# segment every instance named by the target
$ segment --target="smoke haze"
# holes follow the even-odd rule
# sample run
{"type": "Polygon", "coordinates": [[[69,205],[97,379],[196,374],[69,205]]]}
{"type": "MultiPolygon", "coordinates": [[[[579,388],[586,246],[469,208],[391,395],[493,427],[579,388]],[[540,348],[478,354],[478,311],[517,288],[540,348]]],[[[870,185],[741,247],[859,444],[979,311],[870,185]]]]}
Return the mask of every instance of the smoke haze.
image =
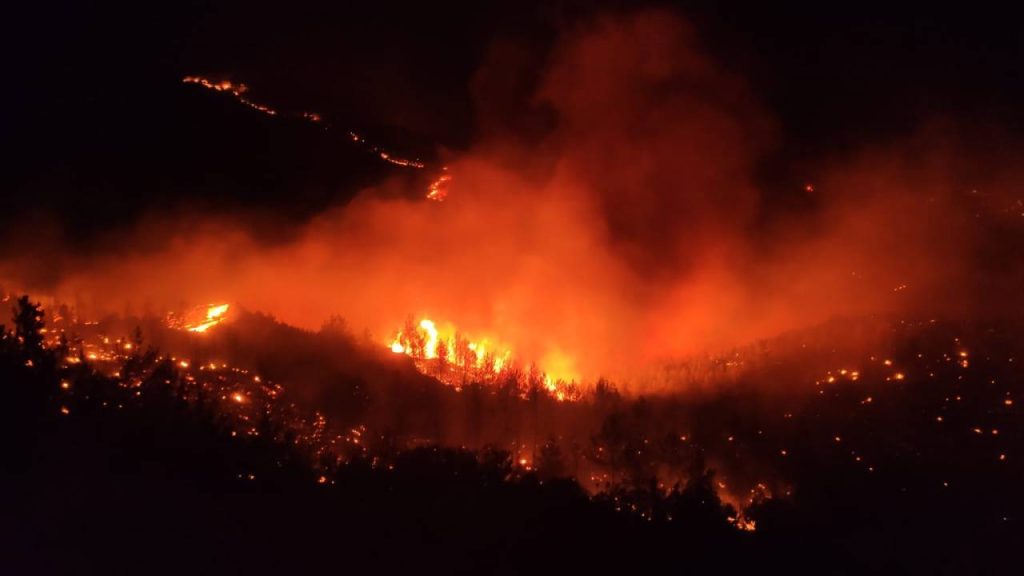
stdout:
{"type": "MultiPolygon", "coordinates": [[[[974,307],[982,296],[971,279],[989,232],[977,224],[977,210],[964,199],[976,185],[964,179],[967,153],[953,124],[940,124],[898,141],[866,144],[840,157],[807,159],[807,180],[782,201],[764,188],[758,172],[784,128],[742,79],[716,63],[689,22],[667,11],[606,15],[567,28],[544,57],[496,47],[474,78],[481,138],[469,151],[445,153],[452,181],[447,202],[429,202],[404,179],[380,183],[269,243],[265,230],[279,224],[268,215],[211,213],[189,208],[147,215],[130,233],[119,233],[87,256],[68,249],[73,239],[42,235],[22,256],[0,263],[0,273],[19,285],[95,310],[123,311],[125,304],[153,312],[193,303],[229,301],[270,313],[286,323],[312,329],[338,313],[356,330],[368,329],[383,346],[409,315],[429,318],[510,349],[516,358],[562,378],[628,377],[654,362],[723,348],[813,325],[839,315],[892,314],[956,316],[974,307]],[[514,127],[499,113],[530,120],[514,127]]],[[[996,197],[1001,187],[997,165],[987,181],[996,197]]]]}

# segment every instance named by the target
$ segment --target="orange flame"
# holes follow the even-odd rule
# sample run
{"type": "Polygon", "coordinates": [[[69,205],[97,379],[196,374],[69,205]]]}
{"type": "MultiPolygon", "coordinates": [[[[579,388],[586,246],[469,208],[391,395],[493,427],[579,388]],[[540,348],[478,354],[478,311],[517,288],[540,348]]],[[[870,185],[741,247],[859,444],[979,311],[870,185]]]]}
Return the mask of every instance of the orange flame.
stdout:
{"type": "Polygon", "coordinates": [[[174,314],[169,315],[167,319],[167,324],[169,327],[199,333],[204,333],[214,326],[223,322],[230,307],[230,304],[213,304],[204,308],[200,308],[186,313],[180,317],[174,314]]]}
{"type": "Polygon", "coordinates": [[[233,83],[227,80],[216,82],[197,76],[185,76],[182,81],[186,83],[196,84],[219,92],[227,92],[233,95],[240,102],[258,111],[271,116],[277,115],[277,111],[270,107],[250,100],[241,95],[248,91],[248,86],[243,83],[233,83]]]}
{"type": "Polygon", "coordinates": [[[446,199],[448,194],[448,186],[452,179],[451,175],[447,173],[443,173],[435,180],[431,183],[428,189],[428,193],[426,197],[431,200],[440,202],[446,199]]]}
{"type": "MultiPolygon", "coordinates": [[[[227,80],[215,81],[199,76],[186,76],[182,79],[182,83],[195,84],[219,92],[225,92],[231,94],[241,103],[260,112],[272,116],[278,115],[278,111],[271,107],[251,100],[242,95],[250,90],[245,83],[234,83],[227,80]]],[[[362,144],[382,160],[398,166],[419,169],[425,168],[425,164],[418,160],[398,157],[383,149],[370,143],[358,134],[350,131],[349,134],[353,142],[362,144]]],[[[321,125],[325,129],[329,128],[321,115],[314,112],[305,111],[294,115],[312,123],[321,125]]],[[[435,185],[446,182],[451,178],[443,176],[439,180],[430,186],[427,197],[436,200],[443,199],[444,194],[436,198],[435,185]]]]}
{"type": "Polygon", "coordinates": [[[485,340],[473,341],[465,339],[458,333],[453,330],[446,330],[444,336],[440,333],[434,321],[424,318],[411,330],[399,331],[389,347],[394,353],[402,353],[418,359],[429,360],[442,358],[454,366],[462,368],[478,368],[494,374],[500,373],[508,364],[511,354],[508,350],[500,354],[495,354],[491,345],[485,340]]]}
{"type": "MultiPolygon", "coordinates": [[[[409,323],[406,328],[397,332],[394,338],[387,346],[394,354],[404,354],[418,361],[416,366],[423,372],[436,376],[443,382],[456,386],[467,378],[469,370],[473,372],[473,377],[486,381],[505,374],[511,374],[514,368],[512,351],[488,339],[470,340],[450,326],[442,330],[430,318],[424,318],[417,324],[409,323]],[[437,361],[432,367],[426,361],[437,361]],[[459,378],[451,372],[460,372],[459,378]]],[[[535,374],[540,386],[559,401],[579,399],[579,392],[574,382],[544,373],[535,374]]],[[[568,366],[572,363],[562,359],[559,363],[568,366]]]]}

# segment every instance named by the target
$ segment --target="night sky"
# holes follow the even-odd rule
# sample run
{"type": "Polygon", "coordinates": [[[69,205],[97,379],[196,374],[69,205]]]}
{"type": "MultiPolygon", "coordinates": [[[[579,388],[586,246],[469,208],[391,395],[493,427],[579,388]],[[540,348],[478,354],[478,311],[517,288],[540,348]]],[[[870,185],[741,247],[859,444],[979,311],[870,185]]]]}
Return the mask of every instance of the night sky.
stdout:
{"type": "MultiPolygon", "coordinates": [[[[259,99],[285,109],[316,111],[421,156],[469,147],[481,133],[472,85],[474,74],[500,44],[517,47],[517,60],[509,68],[508,97],[497,105],[507,119],[505,129],[543,131],[544,121],[528,98],[557,35],[595,12],[624,10],[627,3],[542,2],[444,3],[335,3],[189,2],[153,9],[150,5],[61,2],[39,6],[23,4],[6,8],[3,52],[6,86],[0,124],[5,139],[6,189],[18,214],[56,211],[80,230],[115,224],[151,203],[172,205],[182,199],[218,199],[226,206],[260,204],[303,215],[346,195],[345,190],[380,176],[317,139],[237,118],[180,86],[182,75],[201,74],[247,82],[259,99]],[[292,195],[302,180],[316,190],[292,195]],[[219,179],[210,174],[210,166],[221,166],[219,179]]],[[[870,6],[863,3],[753,6],[736,2],[655,3],[677,10],[693,24],[706,50],[747,83],[778,122],[777,141],[762,162],[766,188],[799,184],[801,166],[865,141],[884,141],[939,119],[970,126],[993,126],[1012,135],[1022,130],[1024,87],[1024,36],[1019,33],[1019,16],[1004,9],[870,6]]]]}

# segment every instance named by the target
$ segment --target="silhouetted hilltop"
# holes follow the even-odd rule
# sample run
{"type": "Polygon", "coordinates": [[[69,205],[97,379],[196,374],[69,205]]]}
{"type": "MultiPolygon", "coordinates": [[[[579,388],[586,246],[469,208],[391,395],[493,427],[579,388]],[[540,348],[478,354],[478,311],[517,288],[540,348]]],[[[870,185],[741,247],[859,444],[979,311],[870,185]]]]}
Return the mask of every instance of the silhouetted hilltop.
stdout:
{"type": "MultiPolygon", "coordinates": [[[[232,96],[181,83],[181,77],[169,74],[159,77],[96,78],[84,85],[67,87],[77,95],[68,103],[17,119],[9,135],[18,143],[9,155],[8,194],[13,201],[2,217],[7,225],[25,226],[23,219],[45,211],[66,237],[89,239],[136,221],[140,215],[183,208],[245,214],[271,210],[285,232],[290,222],[299,222],[331,205],[344,203],[362,189],[390,178],[407,178],[418,185],[410,187],[425,190],[430,177],[423,170],[407,169],[390,164],[351,138],[343,121],[334,126],[329,118],[317,123],[302,120],[299,110],[270,116],[238,103],[232,96]]],[[[384,128],[377,130],[389,143],[399,138],[384,128]]],[[[421,145],[408,155],[428,154],[421,145]]],[[[263,229],[261,233],[272,238],[274,229],[263,229]]],[[[372,139],[374,128],[360,135],[372,139]]]]}

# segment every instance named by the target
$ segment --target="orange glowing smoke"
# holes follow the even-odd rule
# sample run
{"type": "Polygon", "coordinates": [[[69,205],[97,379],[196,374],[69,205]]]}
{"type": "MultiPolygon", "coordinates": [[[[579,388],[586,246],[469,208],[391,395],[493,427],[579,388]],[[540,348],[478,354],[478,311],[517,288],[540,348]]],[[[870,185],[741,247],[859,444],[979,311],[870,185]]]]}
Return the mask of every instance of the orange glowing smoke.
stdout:
{"type": "MultiPolygon", "coordinates": [[[[531,98],[556,112],[550,132],[528,142],[498,130],[448,164],[458,179],[458,194],[441,203],[408,201],[404,179],[361,191],[351,202],[326,210],[273,245],[226,213],[170,223],[163,252],[100,254],[85,266],[66,266],[54,292],[68,300],[103,294],[92,306],[114,308],[114,296],[159,303],[229,301],[271,313],[283,322],[313,330],[334,313],[345,317],[351,326],[375,334],[374,342],[411,357],[421,369],[433,358],[484,374],[488,355],[503,367],[507,350],[521,368],[535,362],[547,375],[589,382],[605,376],[643,393],[679,386],[659,366],[680,357],[705,354],[809,326],[839,315],[956,313],[973,302],[969,262],[978,228],[974,211],[964,211],[950,190],[961,154],[931,151],[935,138],[898,142],[884,149],[861,151],[813,170],[814,201],[806,209],[777,211],[756,186],[755,167],[772,151],[774,122],[740,80],[707,57],[687,24],[658,12],[598,21],[564,37],[531,98]],[[472,335],[461,361],[452,341],[455,332],[437,321],[435,344],[419,320],[392,339],[409,311],[447,320],[472,335]]],[[[506,66],[498,60],[481,72],[478,97],[483,102],[504,95],[506,66]],[[487,70],[499,77],[487,84],[487,70]]],[[[189,78],[186,82],[234,95],[242,85],[189,78]]],[[[444,197],[447,173],[439,171],[430,198],[444,197]]],[[[31,278],[35,264],[14,262],[11,273],[31,278]]],[[[338,135],[372,151],[360,133],[338,135]]],[[[152,238],[151,227],[139,227],[139,238],[152,238]]],[[[205,310],[189,327],[206,324],[205,310]]]]}

